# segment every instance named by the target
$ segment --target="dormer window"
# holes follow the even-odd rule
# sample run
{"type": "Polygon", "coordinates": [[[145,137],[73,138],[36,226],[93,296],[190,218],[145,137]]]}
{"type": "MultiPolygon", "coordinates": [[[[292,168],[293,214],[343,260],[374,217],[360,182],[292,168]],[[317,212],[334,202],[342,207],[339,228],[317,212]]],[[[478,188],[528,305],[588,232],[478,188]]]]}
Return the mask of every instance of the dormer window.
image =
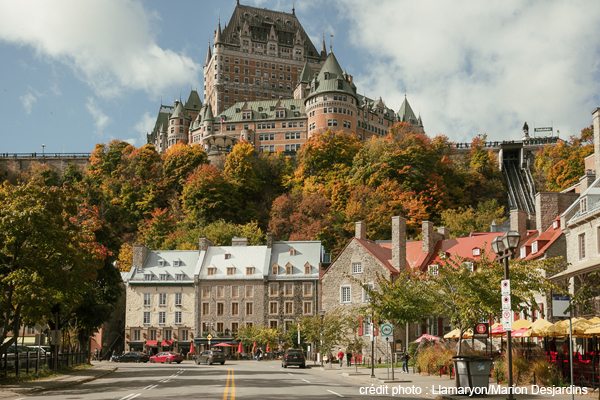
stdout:
{"type": "Polygon", "coordinates": [[[231,275],[230,276],[234,275],[235,271],[235,267],[227,267],[227,275],[231,275]]]}
{"type": "Polygon", "coordinates": [[[296,254],[296,250],[293,248],[291,248],[289,252],[290,256],[295,256],[296,254]]]}
{"type": "Polygon", "coordinates": [[[464,264],[469,270],[473,272],[475,270],[474,267],[474,263],[472,262],[465,262],[464,264]]]}
{"type": "Polygon", "coordinates": [[[433,264],[428,266],[428,271],[433,275],[438,275],[438,265],[433,264]]]}
{"type": "Polygon", "coordinates": [[[254,267],[246,267],[246,275],[254,275],[254,267]]]}
{"type": "Polygon", "coordinates": [[[169,276],[168,274],[160,274],[159,276],[159,280],[162,281],[167,281],[169,276]]]}
{"type": "Polygon", "coordinates": [[[583,197],[580,201],[580,211],[582,214],[587,212],[587,197],[583,197]]]}
{"type": "Polygon", "coordinates": [[[208,267],[207,270],[207,275],[210,276],[214,276],[216,272],[216,268],[214,267],[208,267]]]}
{"type": "Polygon", "coordinates": [[[522,248],[521,246],[520,253],[520,258],[525,258],[527,254],[526,249],[526,248],[524,245],[522,248]]]}
{"type": "Polygon", "coordinates": [[[478,248],[474,248],[472,251],[473,256],[480,256],[481,254],[481,250],[478,248]]]}
{"type": "Polygon", "coordinates": [[[183,281],[185,277],[185,275],[183,274],[176,274],[175,277],[177,281],[183,281]]]}
{"type": "Polygon", "coordinates": [[[292,265],[288,263],[286,266],[286,275],[292,275],[293,271],[293,269],[292,265]]]}
{"type": "Polygon", "coordinates": [[[224,259],[229,259],[231,258],[231,254],[229,253],[225,253],[224,255],[224,259]]]}
{"type": "Polygon", "coordinates": [[[272,269],[272,274],[274,275],[278,275],[279,267],[277,264],[273,264],[272,269]]]}
{"type": "Polygon", "coordinates": [[[329,79],[329,74],[330,73],[326,72],[324,74],[324,79],[327,80],[329,79]]]}
{"type": "Polygon", "coordinates": [[[180,262],[179,260],[175,260],[173,264],[175,266],[173,267],[178,267],[180,266],[180,262]]]}
{"type": "Polygon", "coordinates": [[[144,281],[151,281],[152,279],[152,274],[144,274],[144,281]]]}
{"type": "Polygon", "coordinates": [[[158,262],[158,266],[163,267],[165,265],[165,261],[163,260],[159,260],[158,262]]]}
{"type": "Polygon", "coordinates": [[[534,254],[538,252],[538,241],[534,241],[531,246],[532,255],[533,254],[534,254]]]}
{"type": "Polygon", "coordinates": [[[304,272],[306,276],[307,275],[311,274],[311,266],[310,264],[306,264],[304,268],[304,272]]]}
{"type": "Polygon", "coordinates": [[[558,229],[560,226],[560,221],[557,220],[553,222],[553,229],[558,229]]]}

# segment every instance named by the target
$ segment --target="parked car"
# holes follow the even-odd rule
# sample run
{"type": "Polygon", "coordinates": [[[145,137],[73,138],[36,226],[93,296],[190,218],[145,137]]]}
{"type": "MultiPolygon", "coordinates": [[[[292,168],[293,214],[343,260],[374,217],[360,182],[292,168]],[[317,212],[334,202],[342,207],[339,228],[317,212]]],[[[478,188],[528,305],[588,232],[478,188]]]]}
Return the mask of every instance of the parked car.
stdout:
{"type": "Polygon", "coordinates": [[[162,352],[150,357],[150,362],[153,363],[165,363],[169,364],[172,362],[181,363],[183,360],[183,355],[178,353],[168,352],[162,352]]]}
{"type": "Polygon", "coordinates": [[[148,362],[149,358],[150,357],[146,354],[138,352],[129,352],[122,355],[117,358],[117,362],[123,363],[124,362],[133,362],[137,363],[144,362],[144,363],[148,362]]]}
{"type": "Polygon", "coordinates": [[[286,368],[291,365],[296,365],[300,368],[306,368],[306,359],[304,354],[302,350],[294,349],[288,349],[282,359],[282,368],[286,368]]]}
{"type": "Polygon", "coordinates": [[[39,346],[35,345],[37,346],[27,346],[30,350],[31,351],[35,351],[41,353],[39,354],[51,353],[51,349],[50,346],[39,346]]]}
{"type": "Polygon", "coordinates": [[[208,365],[215,363],[220,363],[222,366],[225,362],[226,358],[225,354],[221,351],[213,350],[206,350],[196,356],[195,361],[196,364],[206,363],[208,365]]]}

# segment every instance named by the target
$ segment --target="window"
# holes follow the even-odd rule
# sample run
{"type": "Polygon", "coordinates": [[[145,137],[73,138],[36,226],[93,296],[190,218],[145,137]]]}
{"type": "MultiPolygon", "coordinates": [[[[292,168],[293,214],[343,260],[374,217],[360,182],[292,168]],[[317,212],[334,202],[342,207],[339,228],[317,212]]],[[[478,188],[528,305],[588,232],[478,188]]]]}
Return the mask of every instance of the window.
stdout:
{"type": "Polygon", "coordinates": [[[350,286],[342,286],[341,289],[341,302],[344,303],[350,303],[351,299],[351,290],[350,286]]]}
{"type": "Polygon", "coordinates": [[[150,340],[157,340],[157,331],[153,329],[154,330],[150,330],[150,340]]]}
{"type": "Polygon", "coordinates": [[[246,303],[246,315],[249,316],[253,315],[253,303],[249,302],[250,303],[246,303]]]}
{"type": "Polygon", "coordinates": [[[353,263],[352,266],[353,273],[362,273],[362,267],[361,263],[353,263]]]}
{"type": "Polygon", "coordinates": [[[293,273],[293,269],[292,265],[288,263],[286,266],[286,273],[287,275],[291,275],[293,273]]]}
{"type": "Polygon", "coordinates": [[[428,270],[432,275],[438,275],[438,265],[434,265],[436,264],[432,265],[429,265],[428,270]]]}
{"type": "Polygon", "coordinates": [[[147,293],[144,293],[143,303],[145,307],[147,307],[151,306],[151,294],[147,293]]]}
{"type": "Polygon", "coordinates": [[[285,283],[284,292],[285,296],[293,296],[293,284],[291,283],[285,283]]]}
{"type": "Polygon", "coordinates": [[[273,264],[272,269],[272,274],[274,275],[278,275],[279,266],[277,264],[273,264]]]}
{"type": "Polygon", "coordinates": [[[273,320],[269,321],[270,330],[271,329],[277,329],[278,325],[278,321],[276,320],[273,320]]]}
{"type": "Polygon", "coordinates": [[[538,252],[538,241],[534,241],[531,246],[532,255],[533,254],[534,254],[538,252]]]}
{"type": "Polygon", "coordinates": [[[162,281],[167,281],[169,276],[169,274],[160,274],[159,276],[159,280],[162,281]]]}
{"type": "Polygon", "coordinates": [[[174,263],[174,267],[178,267],[180,266],[180,262],[179,260],[175,260],[174,263]]]}
{"type": "Polygon", "coordinates": [[[305,282],[303,285],[303,295],[306,296],[312,296],[312,292],[313,284],[309,282],[305,282]]]}
{"type": "Polygon", "coordinates": [[[175,278],[176,278],[177,281],[183,281],[185,277],[185,274],[176,274],[175,278]]]}
{"type": "Polygon", "coordinates": [[[166,306],[167,300],[167,294],[165,293],[159,293],[159,306],[166,306]]]}
{"type": "Polygon", "coordinates": [[[235,267],[227,267],[227,275],[234,275],[235,271],[235,267]]]}
{"type": "Polygon", "coordinates": [[[231,258],[231,254],[227,253],[224,254],[224,259],[229,259],[231,258]]]}
{"type": "Polygon", "coordinates": [[[239,314],[239,303],[235,302],[231,304],[231,315],[234,316],[240,315],[239,314]]]}
{"type": "Polygon", "coordinates": [[[141,339],[141,331],[139,329],[135,329],[137,330],[134,330],[134,339],[132,340],[136,341],[140,341],[141,339]]]}
{"type": "Polygon", "coordinates": [[[202,297],[205,298],[209,298],[210,296],[210,287],[208,286],[203,286],[202,289],[202,297]]]}
{"type": "Polygon", "coordinates": [[[217,316],[223,316],[224,310],[224,304],[222,303],[217,303],[217,316]]]}
{"type": "Polygon", "coordinates": [[[150,312],[145,311],[143,314],[143,324],[146,325],[150,324],[150,312]]]}
{"type": "Polygon", "coordinates": [[[280,286],[276,283],[271,283],[269,286],[269,295],[272,296],[277,296],[278,294],[278,286],[280,286]]]}
{"type": "Polygon", "coordinates": [[[216,271],[216,268],[214,267],[208,267],[207,270],[207,275],[210,276],[214,276],[216,271]]]}
{"type": "Polygon", "coordinates": [[[580,201],[580,208],[581,214],[583,214],[587,212],[587,197],[583,197],[580,201]]]}
{"type": "Polygon", "coordinates": [[[207,316],[210,315],[210,304],[208,303],[203,303],[202,306],[202,314],[203,316],[207,316]]]}
{"type": "Polygon", "coordinates": [[[520,258],[525,258],[527,255],[526,250],[526,246],[522,246],[524,247],[521,247],[520,252],[520,258]]]}
{"type": "MultiPolygon", "coordinates": [[[[164,260],[159,260],[158,262],[158,266],[163,267],[165,264],[164,260]]],[[[173,120],[172,122],[174,122],[173,120]]]]}
{"type": "Polygon", "coordinates": [[[586,256],[585,251],[585,233],[578,235],[579,245],[579,259],[585,259],[586,256]]]}
{"type": "Polygon", "coordinates": [[[162,311],[158,313],[158,321],[159,325],[164,325],[166,322],[166,312],[162,311]]]}
{"type": "Polygon", "coordinates": [[[246,296],[247,298],[251,298],[253,297],[254,289],[253,291],[254,287],[252,286],[247,286],[245,287],[246,291],[246,296]]]}
{"type": "Polygon", "coordinates": [[[285,313],[286,315],[290,315],[293,314],[293,302],[285,302],[285,313]]]}
{"type": "Polygon", "coordinates": [[[480,249],[478,248],[474,248],[472,252],[473,256],[480,256],[480,249]]]}
{"type": "Polygon", "coordinates": [[[176,293],[175,294],[175,306],[181,306],[182,304],[182,293],[180,292],[176,293]]]}
{"type": "MultiPolygon", "coordinates": [[[[370,297],[367,291],[363,288],[363,302],[366,302],[370,301],[370,297]]],[[[374,285],[373,283],[369,283],[368,285],[369,289],[373,290],[374,289],[374,285]]]]}
{"type": "Polygon", "coordinates": [[[144,279],[142,280],[147,281],[151,281],[152,279],[152,275],[150,274],[144,274],[144,279]]]}
{"type": "Polygon", "coordinates": [[[233,333],[237,333],[239,328],[239,327],[238,323],[235,323],[235,322],[231,324],[231,332],[233,333]]]}
{"type": "Polygon", "coordinates": [[[232,297],[235,298],[239,297],[239,286],[232,286],[231,289],[232,293],[232,297]]]}
{"type": "Polygon", "coordinates": [[[466,268],[473,272],[474,270],[475,272],[475,267],[473,262],[465,262],[464,264],[466,268]]]}
{"type": "Polygon", "coordinates": [[[278,312],[278,302],[270,302],[269,305],[269,312],[271,315],[279,313],[278,312]]]}
{"type": "Polygon", "coordinates": [[[181,330],[181,334],[180,336],[182,341],[187,341],[188,339],[188,330],[181,330]]]}
{"type": "Polygon", "coordinates": [[[246,275],[254,275],[254,267],[247,267],[246,270],[246,275]]]}
{"type": "Polygon", "coordinates": [[[216,331],[219,333],[223,333],[224,328],[224,324],[222,322],[218,322],[216,327],[216,331]]]}
{"type": "Polygon", "coordinates": [[[223,298],[224,296],[224,286],[217,286],[217,297],[219,298],[223,298]]]}
{"type": "Polygon", "coordinates": [[[181,324],[182,322],[182,312],[180,311],[176,311],[175,314],[175,324],[181,324]]]}
{"type": "Polygon", "coordinates": [[[311,268],[310,264],[306,264],[304,268],[304,271],[305,275],[309,275],[311,272],[311,268]]]}
{"type": "Polygon", "coordinates": [[[303,305],[303,314],[306,315],[311,315],[312,313],[312,302],[304,302],[303,305]]]}

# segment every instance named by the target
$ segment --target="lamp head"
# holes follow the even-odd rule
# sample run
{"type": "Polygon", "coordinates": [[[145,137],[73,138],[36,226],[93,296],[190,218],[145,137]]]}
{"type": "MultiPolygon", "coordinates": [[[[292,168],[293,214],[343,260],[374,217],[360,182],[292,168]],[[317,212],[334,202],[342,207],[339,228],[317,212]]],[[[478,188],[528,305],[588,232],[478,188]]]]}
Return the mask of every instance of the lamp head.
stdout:
{"type": "Polygon", "coordinates": [[[505,249],[509,249],[509,250],[513,251],[518,248],[519,243],[521,238],[518,232],[514,231],[509,231],[503,235],[502,239],[505,249]]]}
{"type": "Polygon", "coordinates": [[[495,254],[500,255],[504,254],[505,249],[503,241],[501,236],[497,236],[492,240],[491,245],[493,250],[495,254]]]}

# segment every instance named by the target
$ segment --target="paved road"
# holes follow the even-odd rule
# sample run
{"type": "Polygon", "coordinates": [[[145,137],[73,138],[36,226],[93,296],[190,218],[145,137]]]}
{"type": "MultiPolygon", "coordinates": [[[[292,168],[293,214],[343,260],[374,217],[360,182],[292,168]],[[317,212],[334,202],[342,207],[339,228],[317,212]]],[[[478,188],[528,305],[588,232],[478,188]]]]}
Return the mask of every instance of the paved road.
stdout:
{"type": "MultiPolygon", "coordinates": [[[[299,369],[295,367],[283,369],[278,361],[249,362],[228,362],[224,365],[196,365],[188,360],[180,364],[118,364],[119,370],[105,378],[67,389],[47,392],[39,395],[19,397],[19,399],[36,400],[40,399],[65,400],[73,399],[92,400],[175,399],[179,400],[196,399],[217,399],[224,400],[247,399],[293,399],[312,400],[345,398],[349,399],[368,398],[375,396],[360,395],[360,387],[366,383],[316,368],[299,369]]],[[[426,398],[421,396],[394,396],[406,399],[421,399],[426,398]]],[[[392,397],[390,392],[387,397],[392,397]]]]}

